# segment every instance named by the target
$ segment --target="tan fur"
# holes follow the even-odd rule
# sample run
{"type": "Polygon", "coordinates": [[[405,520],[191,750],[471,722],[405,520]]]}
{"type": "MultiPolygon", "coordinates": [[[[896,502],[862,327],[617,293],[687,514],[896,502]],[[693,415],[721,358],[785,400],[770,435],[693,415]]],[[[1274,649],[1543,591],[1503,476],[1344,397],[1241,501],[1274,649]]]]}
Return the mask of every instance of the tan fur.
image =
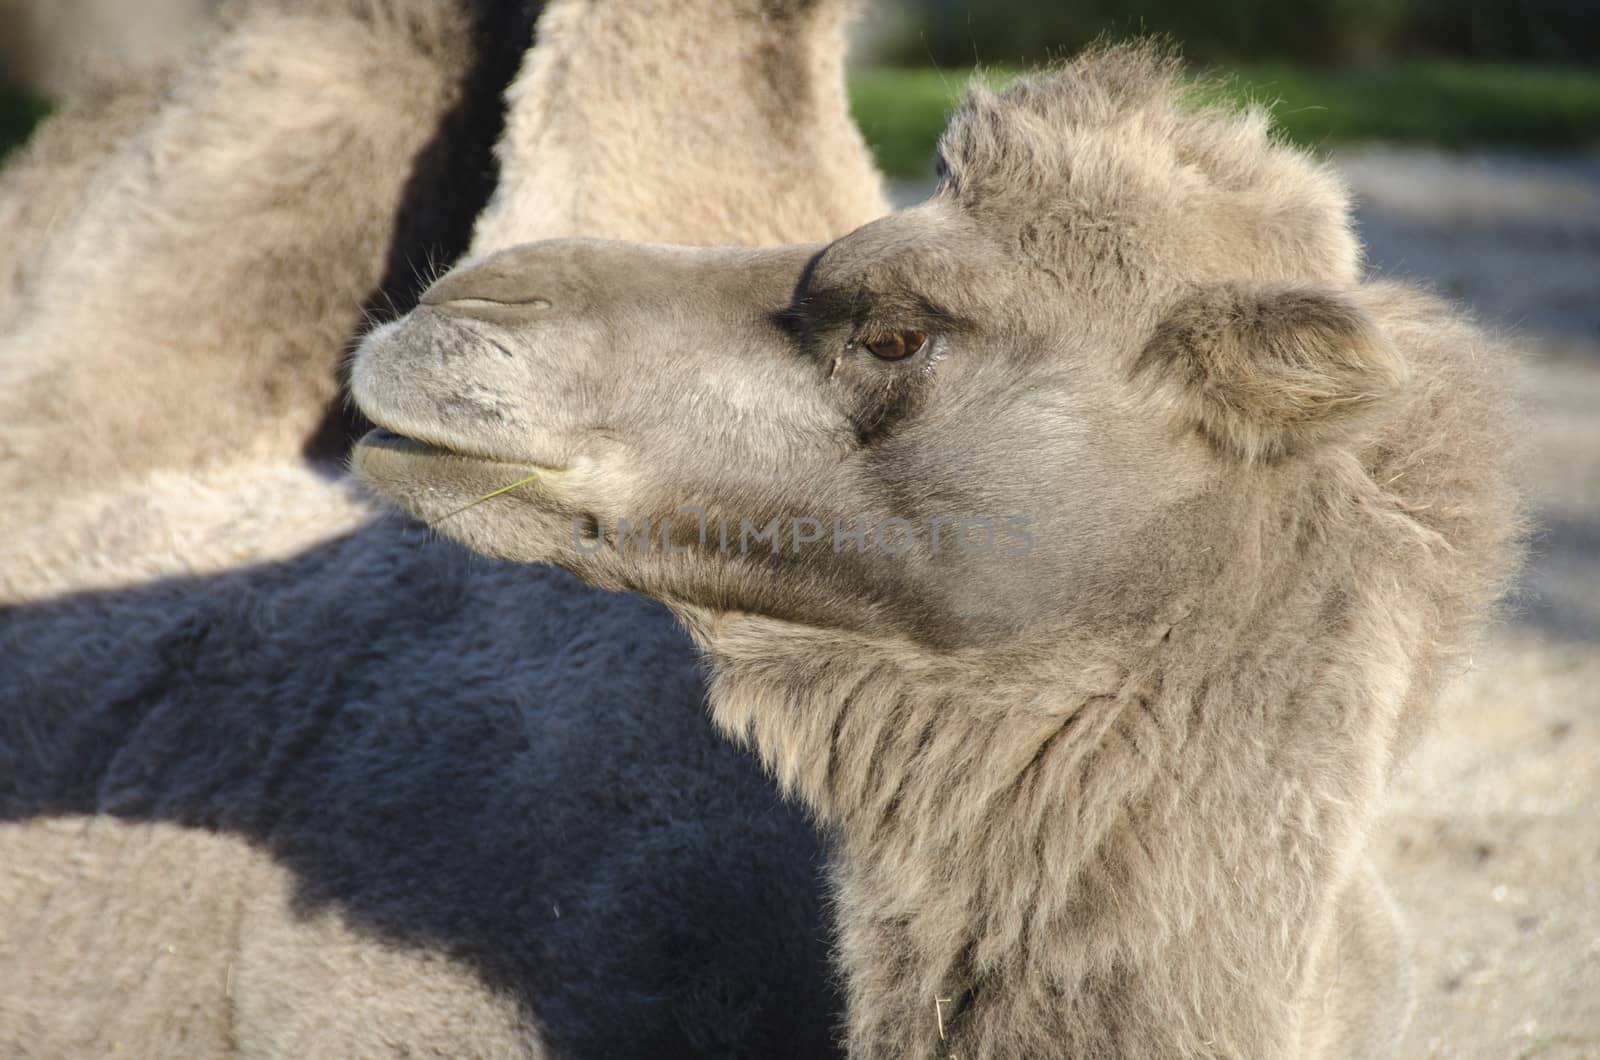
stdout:
{"type": "Polygon", "coordinates": [[[120,0],[0,0],[0,24],[7,28],[0,40],[0,82],[23,88],[36,95],[56,99],[75,97],[101,83],[107,70],[135,71],[169,65],[201,37],[218,0],[144,0],[135,7],[120,0]]]}
{"type": "Polygon", "coordinates": [[[1347,192],[1331,166],[1309,165],[1303,154],[1286,148],[1262,150],[1269,137],[1269,115],[1258,106],[1241,113],[1197,105],[1174,57],[1112,51],[1090,64],[1066,64],[1047,77],[1023,78],[1003,95],[976,86],[950,123],[939,145],[949,194],[973,214],[1015,227],[1024,249],[1037,244],[1048,253],[1052,236],[1075,235],[1076,256],[1114,243],[1118,230],[1137,231],[1138,241],[1121,245],[1141,256],[1120,264],[1167,282],[1214,280],[1221,273],[1244,282],[1349,285],[1359,277],[1360,250],[1351,228],[1347,192]],[[1092,239],[1096,228],[1111,237],[1104,245],[1092,239]]]}
{"type": "Polygon", "coordinates": [[[294,459],[335,395],[337,352],[361,321],[362,303],[377,286],[388,248],[387,233],[413,160],[454,96],[466,53],[466,19],[448,5],[425,5],[427,17],[408,24],[326,5],[241,5],[223,34],[175,79],[160,107],[84,187],[82,205],[64,213],[28,274],[11,329],[0,340],[0,487],[10,498],[6,529],[40,523],[63,492],[100,486],[160,468],[190,469],[239,457],[294,459]]]}
{"type": "Polygon", "coordinates": [[[116,1055],[221,1057],[231,1055],[338,1057],[413,1054],[488,1058],[539,1055],[537,1032],[510,999],[487,990],[470,969],[437,953],[380,945],[336,909],[297,913],[294,874],[267,854],[226,835],[164,823],[133,824],[105,816],[0,824],[0,843],[12,871],[0,875],[9,920],[0,935],[0,969],[28,969],[28,975],[8,974],[0,998],[0,1040],[11,1055],[58,1057],[116,1055]],[[141,889],[137,902],[107,900],[132,885],[141,889]],[[105,904],[86,916],[97,898],[105,904]]]}
{"type": "Polygon", "coordinates": [[[516,107],[500,149],[509,157],[551,159],[545,166],[508,173],[480,221],[474,252],[484,254],[522,240],[522,233],[618,238],[649,231],[655,241],[702,244],[783,242],[783,233],[846,231],[883,213],[883,190],[844,100],[843,47],[815,47],[811,41],[840,40],[848,6],[811,0],[685,4],[671,0],[639,0],[626,4],[552,3],[540,23],[540,34],[562,48],[533,51],[509,94],[516,107]],[[590,134],[598,126],[617,133],[602,143],[590,134]],[[567,57],[575,51],[589,58],[579,66],[567,57]],[[810,188],[830,189],[827,195],[806,194],[810,188]]]}
{"type": "Polygon", "coordinates": [[[42,247],[65,226],[72,224],[74,211],[83,204],[85,191],[102,164],[149,118],[171,76],[171,70],[159,66],[98,80],[61,104],[57,112],[0,171],[0,231],[7,232],[8,246],[0,262],[0,335],[11,326],[21,294],[32,284],[31,275],[42,247]]]}
{"type": "MultiPolygon", "coordinates": [[[[232,7],[220,41],[184,70],[161,110],[116,150],[73,202],[67,177],[89,180],[76,152],[47,218],[15,206],[26,245],[46,244],[21,265],[15,323],[0,341],[0,488],[12,499],[0,527],[0,598],[21,598],[50,584],[54,565],[73,562],[82,534],[54,525],[56,508],[74,493],[99,494],[157,471],[230,479],[229,464],[293,461],[335,395],[335,365],[381,275],[390,225],[412,161],[455,96],[466,49],[466,19],[449,5],[346,0],[255,0],[232,7]]],[[[886,211],[880,179],[843,105],[843,5],[724,0],[657,10],[557,0],[543,14],[539,32],[552,46],[528,51],[527,69],[509,91],[510,121],[502,144],[503,188],[476,230],[474,253],[523,240],[594,231],[621,236],[751,243],[845,231],[886,211]],[[671,63],[679,55],[719,56],[720,65],[671,63]],[[780,162],[737,169],[739,157],[780,162]]],[[[115,127],[72,109],[44,127],[40,148],[20,166],[19,195],[51,177],[76,136],[110,137],[142,118],[137,97],[115,111],[115,127]]]]}
{"type": "Polygon", "coordinates": [[[1352,1057],[1391,1053],[1408,1010],[1403,941],[1362,855],[1387,782],[1514,566],[1520,525],[1503,349],[1440,301],[1395,285],[1362,283],[1346,194],[1328,168],[1270,138],[1263,115],[1189,105],[1171,62],[1140,47],[1096,51],[997,95],[980,90],[957,112],[941,145],[944,180],[934,198],[827,245],[748,252],[560,241],[511,249],[444,277],[414,314],[367,337],[352,374],[355,397],[382,428],[357,449],[357,474],[444,533],[499,558],[559,563],[599,585],[650,592],[678,612],[710,657],[713,715],[839,836],[833,871],[852,1057],[1352,1057]],[[797,531],[724,547],[683,516],[686,505],[737,524],[863,514],[868,526],[1026,514],[1031,548],[962,552],[919,532],[899,551],[847,548],[797,531]],[[916,330],[918,353],[891,363],[869,352],[880,336],[916,330]],[[614,531],[648,516],[661,533],[656,548],[629,547],[614,531]],[[464,509],[475,495],[534,470],[514,494],[464,509]]]}
{"type": "Polygon", "coordinates": [[[1243,291],[1224,286],[1198,291],[1170,311],[1140,355],[1135,371],[1150,374],[1162,395],[1218,447],[1246,460],[1269,459],[1317,444],[1331,434],[1349,432],[1403,386],[1405,365],[1373,321],[1357,305],[1335,293],[1302,288],[1243,291]]]}
{"type": "MultiPolygon", "coordinates": [[[[519,988],[493,977],[564,916],[597,934],[553,979],[605,985],[619,943],[643,966],[650,946],[703,945],[732,922],[651,924],[651,903],[703,901],[717,913],[770,898],[798,907],[812,890],[812,865],[741,759],[707,737],[694,658],[649,602],[463,561],[373,514],[371,504],[298,459],[298,443],[323,406],[352,316],[378,273],[399,191],[461,71],[453,4],[390,19],[383,3],[285,2],[236,7],[217,44],[179,73],[173,92],[113,125],[128,138],[101,160],[74,148],[61,175],[96,171],[58,197],[67,222],[31,226],[16,329],[0,341],[16,391],[4,397],[7,506],[0,629],[10,663],[0,670],[0,903],[27,922],[0,930],[0,1050],[25,1054],[544,1055],[543,1019],[519,988]],[[448,889],[463,874],[472,885],[522,864],[556,876],[585,901],[468,909],[448,889]],[[408,772],[504,777],[503,797],[536,797],[525,822],[458,806],[459,787],[405,789],[408,772]],[[383,839],[357,833],[406,789],[381,827],[402,847],[418,838],[414,876],[340,859],[383,839]],[[759,888],[728,896],[754,865],[680,883],[673,874],[714,868],[716,849],[769,856],[759,888]],[[484,732],[555,756],[545,771],[480,746],[484,732]],[[524,607],[544,617],[485,638],[484,615],[524,607]],[[352,640],[401,637],[407,646],[378,661],[352,640]],[[561,768],[585,768],[579,792],[562,803],[561,768]],[[473,736],[444,747],[428,737],[455,724],[473,736]],[[364,769],[377,772],[355,791],[336,786],[364,769]],[[358,738],[320,740],[336,719],[358,738]],[[624,666],[608,660],[604,645],[626,645],[624,666]],[[552,832],[544,846],[527,838],[543,822],[552,832]],[[639,830],[659,846],[630,849],[639,830]]],[[[738,124],[738,149],[759,157],[834,141],[848,187],[766,170],[735,189],[681,130],[719,119],[699,104],[716,96],[741,109],[760,54],[776,52],[838,81],[841,25],[838,7],[711,0],[629,24],[675,57],[710,43],[747,61],[711,70],[688,62],[636,69],[631,43],[600,32],[542,35],[528,62],[565,72],[512,102],[513,127],[531,127],[591,70],[649,85],[669,103],[677,76],[693,81],[697,113],[638,128],[617,111],[589,111],[590,125],[536,151],[501,147],[504,178],[531,195],[556,196],[590,158],[637,150],[664,174],[686,167],[702,184],[680,179],[649,209],[645,177],[522,215],[509,198],[477,234],[485,245],[606,226],[621,236],[690,238],[688,203],[721,202],[698,217],[705,242],[832,236],[883,211],[877,176],[843,113],[840,85],[815,84],[816,111],[791,115],[768,93],[768,122],[738,124]]],[[[110,125],[71,107],[46,128],[22,186],[47,180],[58,157],[46,144],[83,144],[110,125]]],[[[799,932],[774,926],[778,949],[754,932],[752,969],[789,969],[822,930],[808,921],[799,932]]],[[[560,0],[546,18],[579,31],[611,7],[560,0]]],[[[681,1026],[666,1012],[668,1029],[739,1043],[750,1028],[681,1026]]],[[[720,988],[724,968],[689,968],[687,989],[720,988]]],[[[778,1020],[817,1004],[810,995],[773,1003],[778,1020]]],[[[784,1048],[829,1037],[824,1015],[784,1048]]],[[[605,997],[620,1012],[653,999],[605,997]]]]}

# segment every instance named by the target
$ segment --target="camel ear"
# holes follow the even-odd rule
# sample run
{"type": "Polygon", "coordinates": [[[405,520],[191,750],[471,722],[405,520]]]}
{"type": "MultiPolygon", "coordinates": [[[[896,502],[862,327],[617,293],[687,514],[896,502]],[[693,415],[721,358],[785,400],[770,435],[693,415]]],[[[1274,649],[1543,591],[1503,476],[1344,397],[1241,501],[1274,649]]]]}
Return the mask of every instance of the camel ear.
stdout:
{"type": "Polygon", "coordinates": [[[1406,364],[1373,320],[1350,298],[1335,291],[1309,287],[1246,288],[1218,284],[1194,291],[1169,312],[1139,356],[1134,372],[1222,451],[1245,461],[1269,460],[1352,435],[1405,384],[1406,364]]]}

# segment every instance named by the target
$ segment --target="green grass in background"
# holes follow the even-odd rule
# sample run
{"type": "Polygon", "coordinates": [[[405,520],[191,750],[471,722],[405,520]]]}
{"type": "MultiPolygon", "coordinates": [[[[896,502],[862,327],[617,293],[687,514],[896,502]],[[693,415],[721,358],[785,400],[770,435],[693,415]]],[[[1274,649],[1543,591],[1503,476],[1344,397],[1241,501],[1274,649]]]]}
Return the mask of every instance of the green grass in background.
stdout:
{"type": "Polygon", "coordinates": [[[49,108],[43,101],[5,89],[0,89],[0,158],[4,157],[10,150],[24,142],[38,122],[45,116],[49,108]]]}
{"type": "MultiPolygon", "coordinates": [[[[1291,140],[1309,146],[1364,140],[1384,140],[1452,147],[1488,143],[1552,149],[1600,148],[1600,70],[1538,68],[1441,62],[1418,62],[1370,67],[1325,69],[1261,64],[1232,68],[1220,93],[1223,98],[1269,104],[1277,124],[1291,140]]],[[[851,77],[852,110],[885,171],[893,177],[931,176],[933,148],[949,110],[961,96],[972,70],[868,69],[851,77]]],[[[1015,76],[1015,72],[985,71],[984,80],[999,86],[1015,76]]]]}
{"type": "MultiPolygon", "coordinates": [[[[1316,68],[1264,63],[1233,68],[1221,95],[1271,105],[1276,122],[1290,139],[1308,146],[1366,140],[1424,143],[1448,147],[1487,143],[1551,149],[1600,148],[1600,69],[1541,68],[1444,62],[1416,62],[1357,68],[1316,68]]],[[[960,99],[972,70],[866,69],[851,76],[852,110],[885,171],[894,177],[931,176],[933,148],[950,108],[960,99]]],[[[0,89],[0,157],[22,142],[49,108],[37,99],[0,89]]],[[[992,84],[1003,85],[1015,72],[989,70],[982,75],[992,84]]]]}

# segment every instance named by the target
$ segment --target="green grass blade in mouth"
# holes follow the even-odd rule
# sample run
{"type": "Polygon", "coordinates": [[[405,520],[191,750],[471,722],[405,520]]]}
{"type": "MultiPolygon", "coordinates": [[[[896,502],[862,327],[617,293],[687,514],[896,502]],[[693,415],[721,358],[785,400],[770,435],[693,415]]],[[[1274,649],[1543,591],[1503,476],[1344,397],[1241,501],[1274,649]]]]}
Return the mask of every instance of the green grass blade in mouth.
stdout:
{"type": "Polygon", "coordinates": [[[453,517],[473,507],[492,499],[510,492],[539,478],[541,473],[533,473],[523,478],[478,497],[457,509],[448,513],[440,518],[440,522],[453,517]]]}

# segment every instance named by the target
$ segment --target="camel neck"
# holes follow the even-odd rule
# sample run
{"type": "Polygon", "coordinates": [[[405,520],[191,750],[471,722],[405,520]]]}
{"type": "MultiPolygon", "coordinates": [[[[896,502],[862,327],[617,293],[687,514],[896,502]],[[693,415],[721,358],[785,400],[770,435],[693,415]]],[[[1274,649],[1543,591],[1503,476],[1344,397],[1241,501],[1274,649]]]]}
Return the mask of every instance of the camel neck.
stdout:
{"type": "MultiPolygon", "coordinates": [[[[1319,684],[1348,646],[1333,642],[1298,645],[1269,659],[1253,654],[1261,630],[1172,627],[977,661],[845,646],[845,634],[762,630],[760,620],[740,620],[701,638],[713,657],[713,715],[730,733],[751,741],[773,773],[834,831],[838,953],[848,990],[852,1056],[1189,1055],[1287,1055],[1298,1033],[1292,1015],[1344,880],[1348,877],[1386,766],[1381,710],[1392,709],[1398,692],[1355,676],[1319,684]]],[[[1302,608],[1327,587],[1286,585],[1282,608],[1302,608]]],[[[1268,607],[1252,620],[1269,625],[1281,608],[1268,607]]]]}

